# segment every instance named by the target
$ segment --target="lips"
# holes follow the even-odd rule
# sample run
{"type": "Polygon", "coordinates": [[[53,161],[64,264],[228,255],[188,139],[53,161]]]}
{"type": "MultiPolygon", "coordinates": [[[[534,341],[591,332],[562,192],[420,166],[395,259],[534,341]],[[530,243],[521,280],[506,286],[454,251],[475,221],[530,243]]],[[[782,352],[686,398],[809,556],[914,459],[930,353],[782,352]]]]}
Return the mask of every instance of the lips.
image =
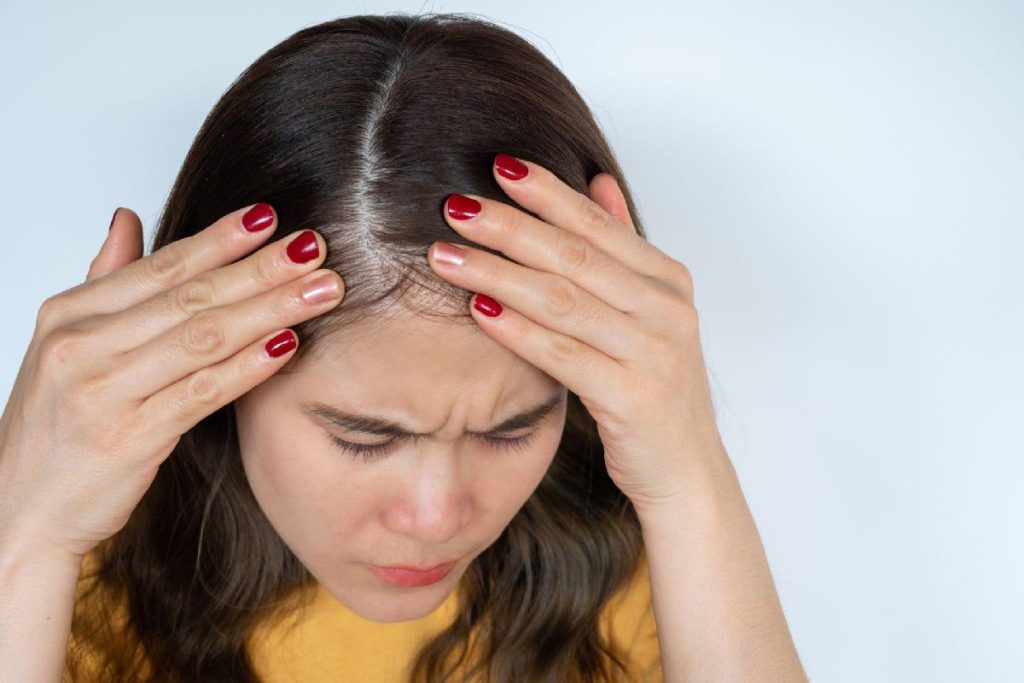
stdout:
{"type": "Polygon", "coordinates": [[[457,563],[456,560],[422,570],[407,567],[364,565],[379,578],[392,584],[404,587],[414,587],[430,585],[436,583],[448,575],[457,563]]]}
{"type": "Polygon", "coordinates": [[[411,565],[371,565],[382,569],[395,570],[400,570],[414,572],[429,572],[456,562],[458,560],[453,560],[425,567],[419,567],[411,565]]]}

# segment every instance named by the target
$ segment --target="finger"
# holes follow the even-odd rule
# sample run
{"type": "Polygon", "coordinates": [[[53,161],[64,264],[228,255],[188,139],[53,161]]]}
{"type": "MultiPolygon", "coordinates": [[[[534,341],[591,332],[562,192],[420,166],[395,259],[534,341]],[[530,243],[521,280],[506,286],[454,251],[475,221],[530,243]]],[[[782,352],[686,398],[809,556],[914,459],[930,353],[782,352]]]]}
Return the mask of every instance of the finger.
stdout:
{"type": "Polygon", "coordinates": [[[674,261],[656,247],[627,227],[587,196],[567,185],[552,172],[535,163],[499,154],[492,165],[492,172],[498,183],[510,198],[542,220],[579,236],[617,258],[634,271],[658,279],[671,270],[674,261]],[[503,176],[498,168],[506,169],[518,162],[527,173],[517,181],[503,176]]]}
{"type": "Polygon", "coordinates": [[[484,332],[534,366],[546,373],[585,400],[590,400],[602,405],[614,402],[617,397],[630,395],[632,388],[628,386],[626,368],[602,352],[577,339],[546,328],[510,307],[497,302],[478,292],[471,299],[471,309],[473,317],[484,332]],[[479,309],[478,304],[483,308],[498,314],[492,317],[479,309]]]}
{"type": "Polygon", "coordinates": [[[228,305],[270,290],[318,268],[326,256],[326,243],[321,235],[312,230],[301,230],[275,241],[243,259],[217,269],[199,275],[128,309],[108,315],[99,324],[106,332],[103,347],[116,351],[125,351],[137,347],[203,311],[228,305]]]}
{"type": "Polygon", "coordinates": [[[138,408],[141,424],[153,425],[153,435],[157,442],[173,442],[207,416],[250,390],[270,377],[292,357],[298,342],[294,331],[287,329],[264,336],[223,361],[197,370],[147,399],[138,408]],[[271,351],[282,354],[273,358],[271,351]]]}
{"type": "Polygon", "coordinates": [[[230,305],[205,310],[149,341],[120,355],[118,359],[118,374],[124,378],[121,382],[131,397],[142,400],[203,367],[219,362],[271,329],[277,329],[295,324],[326,312],[340,302],[344,292],[344,284],[335,270],[319,269],[296,281],[290,282],[275,289],[230,305]],[[325,282],[337,284],[336,293],[327,299],[307,299],[316,292],[308,291],[312,285],[323,295],[325,282]]]}
{"type": "Polygon", "coordinates": [[[593,201],[624,225],[630,227],[633,231],[638,232],[631,216],[624,196],[615,177],[609,173],[603,172],[593,177],[588,185],[588,195],[593,201]]]}
{"type": "Polygon", "coordinates": [[[121,268],[130,263],[141,258],[143,251],[143,232],[141,222],[135,212],[130,209],[119,207],[115,211],[108,230],[108,234],[99,252],[90,265],[86,280],[88,282],[102,277],[121,268]]]}
{"type": "MultiPolygon", "coordinates": [[[[92,315],[119,311],[145,300],[198,274],[231,262],[250,252],[273,233],[277,224],[276,214],[268,204],[256,204],[229,213],[198,233],[175,241],[102,277],[80,284],[53,297],[58,313],[50,317],[56,324],[92,315]],[[246,228],[246,223],[259,230],[252,232],[246,228]]],[[[117,254],[125,259],[135,245],[130,229],[128,236],[112,238],[128,240],[126,245],[118,241],[117,254]]]]}
{"type": "Polygon", "coordinates": [[[461,245],[465,251],[461,265],[439,261],[445,243],[434,243],[430,252],[433,263],[450,282],[469,291],[485,293],[514,308],[517,312],[558,333],[578,339],[615,360],[626,359],[640,346],[639,327],[633,318],[602,301],[564,277],[514,263],[498,255],[461,245]]]}
{"type": "MultiPolygon", "coordinates": [[[[564,277],[619,311],[631,314],[649,308],[651,281],[586,239],[531,216],[513,206],[476,195],[452,195],[446,200],[445,214],[448,224],[467,239],[497,250],[517,263],[564,277]]],[[[532,312],[520,307],[519,302],[510,302],[513,306],[534,317],[532,312]]],[[[476,283],[466,289],[480,291],[476,283]]],[[[545,291],[553,291],[550,285],[545,291]]]]}

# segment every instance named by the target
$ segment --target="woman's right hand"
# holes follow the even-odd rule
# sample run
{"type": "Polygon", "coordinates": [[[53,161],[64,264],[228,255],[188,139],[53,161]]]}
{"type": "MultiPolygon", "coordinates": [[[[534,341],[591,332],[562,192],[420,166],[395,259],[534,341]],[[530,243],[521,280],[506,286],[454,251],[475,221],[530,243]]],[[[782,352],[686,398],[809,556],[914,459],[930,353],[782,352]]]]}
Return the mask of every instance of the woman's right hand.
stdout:
{"type": "Polygon", "coordinates": [[[268,205],[257,204],[228,214],[199,233],[176,241],[142,259],[142,227],[135,213],[122,208],[84,283],[47,298],[39,310],[33,335],[0,422],[0,547],[10,548],[10,542],[78,559],[122,528],[185,431],[274,374],[293,354],[279,335],[295,335],[285,328],[333,309],[344,296],[344,282],[335,271],[318,268],[325,257],[325,241],[315,231],[301,231],[249,254],[275,231],[278,220],[268,205]],[[337,296],[318,303],[306,302],[301,292],[322,280],[337,283],[337,296]],[[274,340],[285,353],[272,358],[265,347],[274,340]],[[244,225],[261,218],[262,231],[249,232],[244,225]]]}

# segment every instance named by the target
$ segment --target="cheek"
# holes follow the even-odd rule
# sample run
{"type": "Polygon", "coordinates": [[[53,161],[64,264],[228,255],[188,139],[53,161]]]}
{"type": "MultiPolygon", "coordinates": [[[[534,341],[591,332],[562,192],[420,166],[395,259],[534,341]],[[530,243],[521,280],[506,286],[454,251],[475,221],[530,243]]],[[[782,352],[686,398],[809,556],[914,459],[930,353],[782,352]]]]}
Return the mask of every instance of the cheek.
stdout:
{"type": "Polygon", "coordinates": [[[349,528],[358,523],[357,511],[370,509],[366,500],[373,494],[364,486],[357,486],[347,467],[308,428],[300,429],[298,424],[290,425],[279,420],[271,429],[252,429],[240,434],[243,466],[254,496],[271,524],[287,545],[308,565],[325,548],[341,549],[352,536],[349,528]]]}

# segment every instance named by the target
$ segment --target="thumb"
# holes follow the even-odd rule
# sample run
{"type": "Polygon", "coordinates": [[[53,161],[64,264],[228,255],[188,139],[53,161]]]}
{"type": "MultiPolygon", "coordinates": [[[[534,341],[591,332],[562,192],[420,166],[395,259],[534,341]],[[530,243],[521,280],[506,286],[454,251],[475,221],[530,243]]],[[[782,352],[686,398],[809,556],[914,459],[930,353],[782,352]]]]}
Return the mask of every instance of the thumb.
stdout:
{"type": "Polygon", "coordinates": [[[87,282],[112,272],[142,257],[143,247],[143,234],[141,222],[136,213],[130,209],[118,207],[112,219],[107,237],[96,256],[91,262],[86,278],[87,282]]]}

